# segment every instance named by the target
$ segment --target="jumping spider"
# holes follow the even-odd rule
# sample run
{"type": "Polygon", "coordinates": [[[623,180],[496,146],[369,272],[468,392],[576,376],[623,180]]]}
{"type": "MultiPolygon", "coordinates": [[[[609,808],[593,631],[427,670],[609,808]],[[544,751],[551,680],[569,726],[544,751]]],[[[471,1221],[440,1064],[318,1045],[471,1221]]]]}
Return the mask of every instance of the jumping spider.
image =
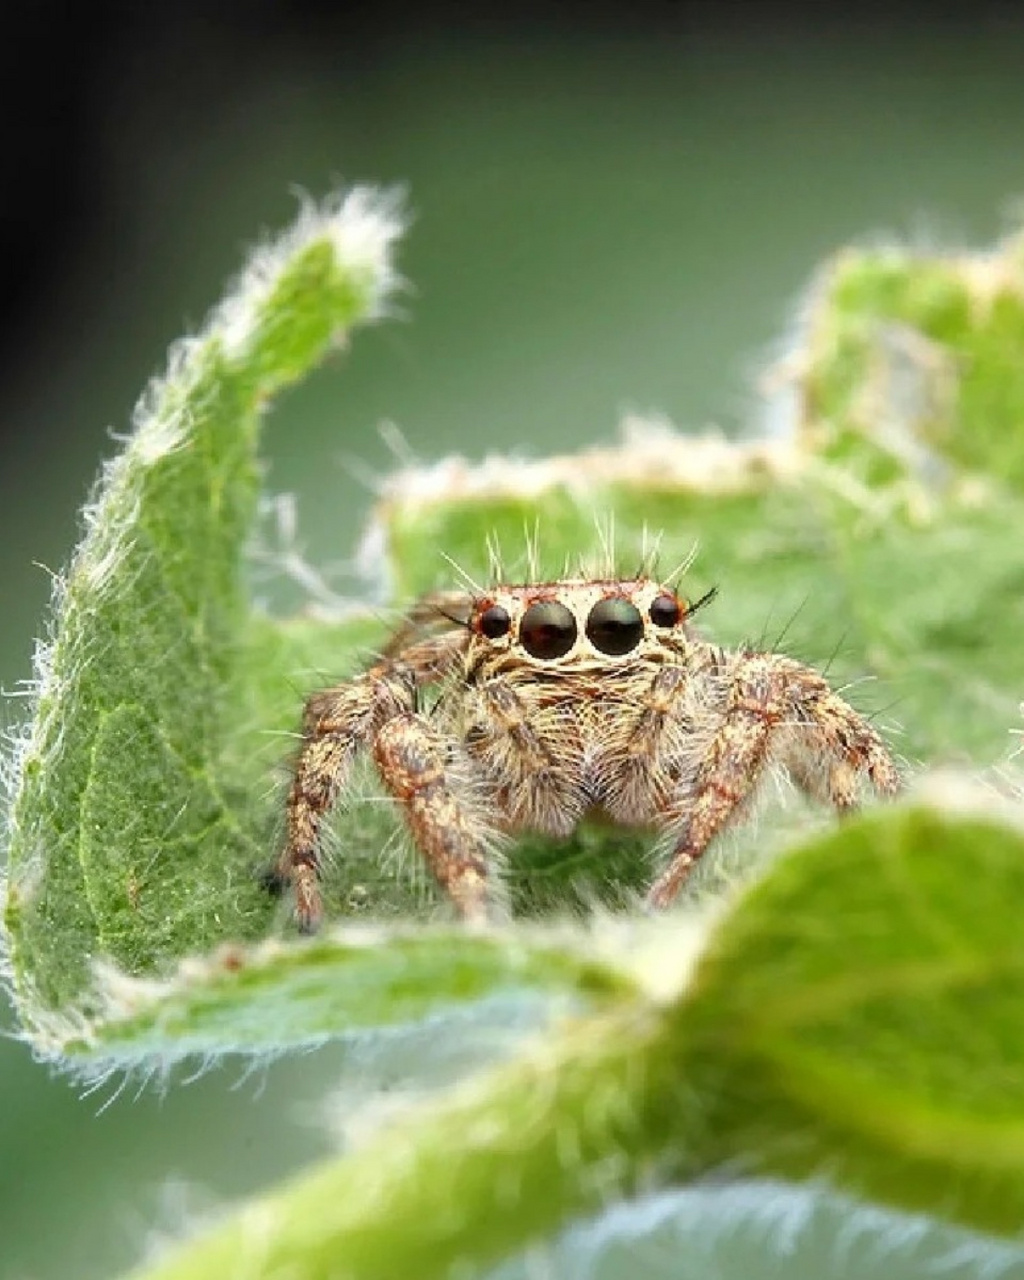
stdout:
{"type": "Polygon", "coordinates": [[[271,878],[294,889],[298,924],[312,932],[323,917],[319,880],[322,819],[344,787],[356,752],[370,750],[384,786],[399,803],[419,852],[462,918],[484,920],[496,902],[493,847],[501,836],[531,831],[564,838],[590,813],[602,813],[621,826],[660,829],[668,847],[667,863],[648,890],[647,902],[656,909],[669,905],[713,839],[742,814],[768,764],[782,765],[802,791],[842,812],[855,809],[865,781],[883,796],[898,792],[900,775],[876,731],[813,670],[777,653],[723,649],[696,636],[689,619],[715,592],[691,604],[650,578],[571,579],[427,596],[414,606],[375,664],[358,677],[309,697],[287,810],[287,838],[271,878]],[[421,710],[421,689],[438,685],[438,701],[427,711],[421,710]]]}

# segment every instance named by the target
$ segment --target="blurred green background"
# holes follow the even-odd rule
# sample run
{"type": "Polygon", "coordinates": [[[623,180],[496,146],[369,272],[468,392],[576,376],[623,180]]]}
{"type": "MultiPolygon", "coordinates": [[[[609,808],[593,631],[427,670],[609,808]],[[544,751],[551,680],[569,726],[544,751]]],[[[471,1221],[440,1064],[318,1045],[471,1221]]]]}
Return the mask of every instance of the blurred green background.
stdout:
{"type": "MultiPolygon", "coordinates": [[[[1024,26],[985,24],[807,32],[763,20],[753,32],[731,23],[507,30],[502,37],[411,35],[365,45],[341,24],[235,46],[236,32],[192,19],[172,39],[108,51],[103,100],[92,121],[95,214],[33,303],[33,326],[10,341],[0,394],[1,684],[17,692],[50,590],[46,569],[62,566],[76,537],[77,509],[148,376],[162,367],[166,345],[201,318],[262,228],[282,227],[295,211],[295,186],[319,195],[343,178],[407,184],[414,221],[400,259],[410,286],[398,321],[358,336],[351,351],[275,408],[266,437],[270,489],[300,494],[303,538],[314,562],[340,561],[350,554],[370,500],[364,473],[389,466],[377,423],[395,421],[418,456],[503,449],[533,455],[611,438],[623,410],[662,411],[684,427],[750,428],[762,410],[755,377],[778,352],[801,292],[821,258],[845,242],[885,235],[926,245],[989,242],[1009,226],[1024,180],[1024,26]]],[[[12,1041],[0,1043],[0,1278],[94,1278],[128,1264],[155,1231],[282,1175],[334,1141],[323,1100],[346,1054],[338,1048],[249,1070],[244,1062],[219,1068],[187,1086],[105,1087],[85,1096],[12,1041]]],[[[760,1274],[750,1258],[735,1274],[760,1274]]]]}

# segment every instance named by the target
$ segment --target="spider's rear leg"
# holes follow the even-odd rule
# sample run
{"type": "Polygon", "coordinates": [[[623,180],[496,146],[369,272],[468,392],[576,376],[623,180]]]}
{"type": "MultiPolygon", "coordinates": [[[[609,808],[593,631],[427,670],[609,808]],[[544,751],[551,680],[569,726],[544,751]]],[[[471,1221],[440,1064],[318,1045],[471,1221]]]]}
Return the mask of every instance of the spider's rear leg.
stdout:
{"type": "Polygon", "coordinates": [[[871,725],[836,694],[830,690],[812,705],[812,714],[793,735],[792,744],[783,759],[793,779],[805,793],[822,803],[831,805],[841,814],[851,813],[858,809],[865,777],[879,795],[894,796],[902,789],[902,779],[888,751],[871,725]]]}
{"type": "MultiPolygon", "coordinates": [[[[431,634],[449,632],[454,628],[467,628],[474,602],[473,596],[464,591],[438,591],[422,596],[408,608],[399,626],[389,639],[381,654],[384,661],[406,656],[413,640],[418,637],[422,640],[430,639],[431,634]]],[[[421,644],[420,648],[430,648],[429,644],[421,644]]],[[[442,646],[447,647],[446,642],[442,640],[442,646]]]]}
{"type": "Polygon", "coordinates": [[[462,794],[449,762],[448,743],[422,716],[409,712],[391,718],[380,728],[373,745],[373,754],[385,787],[400,803],[416,845],[435,878],[464,920],[484,921],[488,913],[489,884],[485,822],[471,795],[462,794]]]}
{"type": "Polygon", "coordinates": [[[674,797],[663,813],[677,833],[669,864],[650,889],[647,901],[656,908],[669,905],[712,840],[736,817],[756,787],[769,756],[779,749],[783,762],[790,765],[795,781],[812,796],[829,802],[843,813],[856,808],[861,779],[866,776],[878,793],[892,795],[900,789],[900,777],[879,736],[866,721],[835,693],[817,672],[775,655],[743,655],[737,663],[725,713],[692,785],[674,797]]]}

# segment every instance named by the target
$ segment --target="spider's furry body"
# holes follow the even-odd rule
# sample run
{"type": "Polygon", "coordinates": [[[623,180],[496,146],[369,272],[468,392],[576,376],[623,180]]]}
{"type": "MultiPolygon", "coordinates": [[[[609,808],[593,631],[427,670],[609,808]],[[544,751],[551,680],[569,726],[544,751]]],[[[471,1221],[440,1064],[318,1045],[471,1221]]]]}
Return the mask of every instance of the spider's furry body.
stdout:
{"type": "Polygon", "coordinates": [[[484,919],[499,898],[494,851],[501,837],[530,831],[563,837],[595,811],[624,826],[660,829],[669,847],[667,863],[648,891],[651,906],[667,906],[718,832],[741,815],[769,764],[782,765],[806,793],[845,812],[855,807],[865,783],[883,795],[899,790],[899,775],[878,734],[813,670],[779,654],[720,648],[696,636],[689,619],[695,609],[666,586],[641,576],[629,579],[572,579],[426,597],[415,605],[374,666],[348,682],[311,696],[305,707],[304,736],[288,800],[287,838],[276,868],[278,879],[295,887],[297,920],[308,931],[322,918],[319,878],[322,818],[345,785],[353,757],[360,749],[371,752],[384,785],[402,808],[413,839],[433,875],[464,919],[484,919]],[[437,685],[438,699],[427,708],[420,691],[437,685]]]}

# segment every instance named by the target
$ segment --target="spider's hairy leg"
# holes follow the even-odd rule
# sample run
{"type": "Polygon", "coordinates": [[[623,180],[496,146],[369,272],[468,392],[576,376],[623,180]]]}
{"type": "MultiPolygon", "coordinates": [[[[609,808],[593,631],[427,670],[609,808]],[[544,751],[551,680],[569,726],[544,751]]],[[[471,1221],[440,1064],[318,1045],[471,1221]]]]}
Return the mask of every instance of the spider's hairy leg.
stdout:
{"type": "MultiPolygon", "coordinates": [[[[796,784],[814,799],[832,806],[841,813],[852,813],[858,806],[862,779],[866,777],[875,791],[882,796],[895,796],[902,788],[902,779],[886,747],[872,726],[826,685],[807,702],[798,731],[793,734],[783,760],[796,784]]],[[[808,670],[803,678],[809,683],[820,678],[808,670]]]]}
{"type": "Polygon", "coordinates": [[[384,659],[395,659],[403,656],[403,652],[420,636],[468,626],[473,606],[474,597],[464,591],[443,591],[424,595],[414,602],[404,614],[400,624],[386,644],[381,655],[384,659]]]}
{"type": "Polygon", "coordinates": [[[385,787],[401,804],[415,844],[435,878],[464,920],[485,921],[489,894],[486,832],[478,807],[473,804],[472,797],[462,795],[449,765],[450,743],[422,716],[409,711],[388,719],[377,734],[373,746],[374,759],[385,787]]]}
{"type": "Polygon", "coordinates": [[[323,907],[320,885],[322,821],[347,782],[355,753],[370,746],[383,723],[415,707],[417,687],[442,677],[459,655],[463,636],[457,633],[432,638],[405,650],[400,659],[383,660],[351,681],[311,695],[304,706],[303,741],[295,766],[287,804],[286,839],[273,871],[265,878],[269,887],[289,885],[294,889],[296,918],[302,932],[314,932],[322,919],[323,907]]]}
{"type": "Polygon", "coordinates": [[[778,655],[739,654],[735,657],[726,708],[691,785],[674,797],[662,813],[676,834],[670,863],[649,890],[648,902],[657,908],[669,905],[712,840],[738,815],[756,787],[768,758],[774,754],[791,767],[795,780],[813,796],[828,801],[843,813],[856,808],[860,780],[866,777],[878,793],[891,796],[901,788],[899,774],[880,737],[863,718],[834,693],[819,673],[778,655]]]}
{"type": "Polygon", "coordinates": [[[690,673],[682,665],[668,664],[659,668],[649,683],[636,689],[637,717],[623,720],[625,730],[609,762],[607,789],[615,816],[625,823],[639,823],[648,820],[652,809],[672,793],[681,762],[684,758],[686,737],[691,728],[688,717],[681,714],[681,703],[691,678],[690,673]]]}
{"type": "Polygon", "coordinates": [[[400,707],[409,697],[408,688],[370,672],[348,683],[313,694],[306,702],[303,719],[303,744],[296,763],[287,804],[286,840],[278,859],[275,874],[279,885],[290,884],[295,894],[295,915],[302,932],[313,932],[319,926],[323,912],[319,883],[322,820],[346,783],[356,751],[367,744],[388,700],[400,707]]]}

